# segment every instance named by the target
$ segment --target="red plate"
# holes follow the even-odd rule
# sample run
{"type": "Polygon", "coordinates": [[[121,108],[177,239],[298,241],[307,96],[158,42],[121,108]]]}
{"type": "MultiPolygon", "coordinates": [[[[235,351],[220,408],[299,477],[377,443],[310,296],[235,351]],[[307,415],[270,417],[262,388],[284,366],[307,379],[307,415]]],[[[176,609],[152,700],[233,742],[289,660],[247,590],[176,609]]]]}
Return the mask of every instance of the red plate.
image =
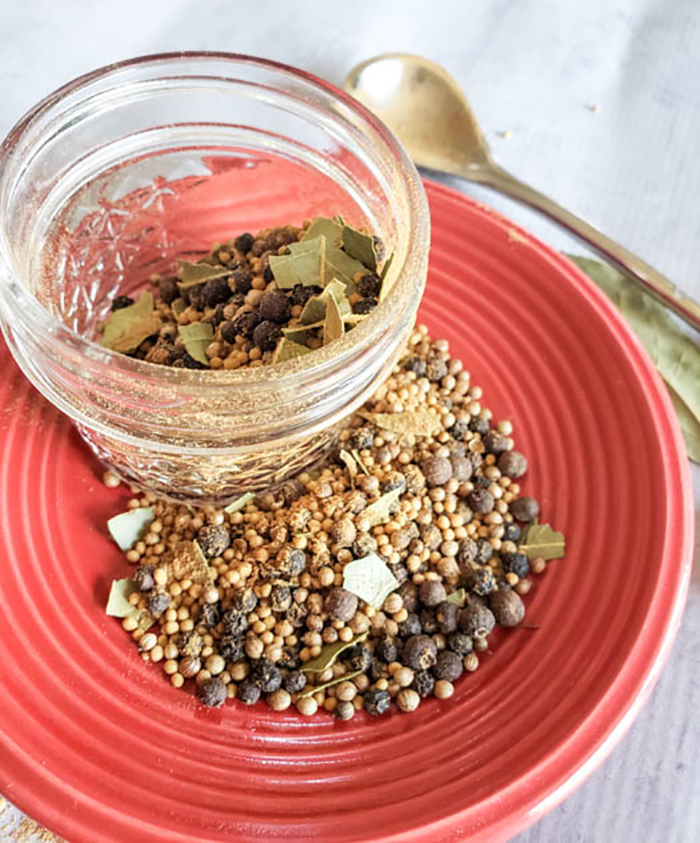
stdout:
{"type": "Polygon", "coordinates": [[[3,631],[0,653],[0,791],[25,811],[71,841],[120,840],[328,839],[499,840],[532,823],[571,791],[611,749],[646,699],[667,655],[681,615],[690,573],[693,522],[689,475],[680,433],[662,384],[641,348],[606,299],[573,265],[494,213],[445,188],[429,184],[434,236],[429,286],[421,316],[436,334],[448,337],[498,418],[514,420],[518,445],[531,459],[525,489],[540,498],[544,518],[567,532],[568,558],[553,563],[528,597],[528,628],[502,634],[478,671],[459,682],[453,700],[423,704],[417,713],[370,720],[365,714],[343,724],[230,703],[223,711],[204,711],[191,697],[171,688],[157,669],[145,667],[118,624],[102,614],[110,580],[124,571],[121,556],[105,536],[105,520],[119,508],[119,494],[100,486],[99,471],[69,423],[43,402],[4,355],[0,397],[0,487],[3,631]]]}

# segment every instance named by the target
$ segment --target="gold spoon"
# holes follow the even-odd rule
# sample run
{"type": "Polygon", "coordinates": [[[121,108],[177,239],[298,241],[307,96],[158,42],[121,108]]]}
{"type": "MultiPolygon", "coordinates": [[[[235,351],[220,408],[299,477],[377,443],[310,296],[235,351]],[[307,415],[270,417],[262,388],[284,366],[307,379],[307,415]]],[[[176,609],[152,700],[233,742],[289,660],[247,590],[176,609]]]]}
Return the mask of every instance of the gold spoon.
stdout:
{"type": "Polygon", "coordinates": [[[687,323],[700,331],[700,306],[651,266],[551,199],[515,178],[495,163],[473,113],[457,83],[442,67],[422,57],[399,53],[391,53],[372,58],[354,67],[345,79],[344,89],[374,112],[397,136],[417,165],[453,174],[496,190],[531,207],[558,223],[588,245],[627,276],[675,312],[687,323]]]}

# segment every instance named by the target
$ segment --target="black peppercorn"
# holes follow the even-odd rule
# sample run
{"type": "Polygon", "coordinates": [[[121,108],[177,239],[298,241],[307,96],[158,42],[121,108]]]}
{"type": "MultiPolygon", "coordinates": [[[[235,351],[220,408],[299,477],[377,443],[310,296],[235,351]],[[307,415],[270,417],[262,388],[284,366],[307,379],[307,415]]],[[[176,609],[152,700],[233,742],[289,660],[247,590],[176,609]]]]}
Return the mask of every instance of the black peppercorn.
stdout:
{"type": "Polygon", "coordinates": [[[181,359],[185,368],[190,369],[195,369],[200,370],[210,368],[199,361],[190,356],[189,353],[185,353],[181,359]]]}
{"type": "Polygon", "coordinates": [[[231,540],[229,529],[223,525],[208,525],[201,528],[197,535],[197,542],[206,556],[210,558],[219,557],[229,548],[231,540]]]}
{"type": "Polygon", "coordinates": [[[520,578],[526,577],[530,570],[530,564],[528,558],[525,554],[518,552],[508,552],[501,554],[501,561],[503,569],[508,573],[512,573],[516,575],[520,578]]]}
{"type": "Polygon", "coordinates": [[[149,565],[144,566],[140,566],[135,573],[133,578],[140,592],[150,592],[155,585],[155,583],[153,576],[153,567],[149,565]]]}
{"type": "Polygon", "coordinates": [[[253,343],[262,351],[273,351],[279,340],[282,336],[282,331],[277,323],[270,321],[263,321],[254,329],[253,336],[253,343]]]}
{"type": "Polygon", "coordinates": [[[452,633],[457,629],[458,622],[459,608],[455,603],[445,601],[438,606],[436,613],[436,617],[440,632],[445,635],[452,633]]]}
{"type": "Polygon", "coordinates": [[[468,424],[462,420],[458,420],[446,431],[456,440],[461,441],[465,440],[468,429],[468,424]]]}
{"type": "Polygon", "coordinates": [[[310,298],[321,293],[323,288],[315,285],[304,285],[298,284],[293,287],[290,297],[292,306],[304,306],[310,298]]]}
{"type": "Polygon", "coordinates": [[[373,661],[373,653],[366,647],[358,644],[348,650],[346,656],[348,662],[352,671],[361,671],[366,672],[370,667],[373,661]]]}
{"type": "Polygon", "coordinates": [[[231,609],[239,613],[248,614],[254,610],[258,604],[258,598],[255,592],[252,588],[248,588],[235,594],[231,604],[231,609]]]}
{"type": "Polygon", "coordinates": [[[168,594],[162,593],[155,593],[150,596],[147,604],[149,613],[154,616],[158,616],[164,613],[168,608],[170,604],[170,598],[168,594]]]}
{"type": "Polygon", "coordinates": [[[403,367],[405,370],[413,373],[419,378],[425,376],[426,372],[426,363],[424,359],[419,357],[411,357],[404,362],[403,367]]]}
{"type": "Polygon", "coordinates": [[[493,548],[490,542],[485,539],[477,539],[477,553],[474,561],[481,565],[487,564],[491,559],[493,555],[493,548]]]}
{"type": "Polygon", "coordinates": [[[382,678],[386,672],[387,664],[378,658],[374,658],[368,670],[368,674],[371,680],[375,682],[382,678]]]}
{"type": "Polygon", "coordinates": [[[436,609],[422,608],[419,615],[422,632],[428,635],[432,635],[438,632],[439,627],[436,615],[436,609]]]}
{"type": "Polygon", "coordinates": [[[238,686],[237,699],[248,705],[253,705],[259,701],[261,694],[261,690],[252,678],[248,677],[241,682],[238,686]]]}
{"type": "Polygon", "coordinates": [[[296,671],[296,670],[287,674],[284,680],[284,688],[291,694],[300,693],[306,687],[307,681],[306,674],[301,671],[296,671]]]}
{"type": "Polygon", "coordinates": [[[180,297],[180,291],[177,282],[175,278],[161,278],[158,283],[159,295],[162,301],[167,304],[171,304],[176,299],[180,297]]]}
{"type": "Polygon", "coordinates": [[[231,609],[224,613],[221,620],[224,629],[227,634],[236,636],[240,635],[246,631],[248,626],[248,621],[245,613],[235,609],[231,609]]]}
{"type": "Polygon", "coordinates": [[[371,716],[378,716],[389,710],[391,698],[387,691],[372,689],[364,693],[364,708],[371,716]]]}
{"type": "Polygon", "coordinates": [[[227,688],[223,681],[215,677],[212,677],[201,684],[198,688],[198,693],[200,701],[207,707],[219,707],[223,705],[227,697],[227,688]]]}
{"type": "Polygon", "coordinates": [[[495,430],[490,430],[483,438],[483,442],[487,452],[488,453],[496,455],[502,454],[503,452],[507,451],[509,444],[508,438],[495,430]]]}
{"type": "Polygon", "coordinates": [[[204,645],[202,638],[197,632],[192,631],[181,634],[178,638],[177,645],[179,652],[182,656],[196,657],[200,655],[204,645]]]}
{"type": "Polygon", "coordinates": [[[263,280],[267,283],[271,283],[274,279],[274,274],[270,266],[266,265],[263,270],[263,280]]]}
{"type": "Polygon", "coordinates": [[[366,556],[370,553],[376,551],[378,546],[375,538],[370,533],[360,533],[353,543],[351,548],[352,552],[356,558],[362,558],[366,556]]]}
{"type": "Polygon", "coordinates": [[[454,652],[448,650],[444,650],[438,654],[437,661],[433,671],[435,678],[441,680],[446,680],[452,682],[456,681],[461,675],[463,671],[463,665],[462,658],[454,652]]]}
{"type": "Polygon", "coordinates": [[[112,301],[111,308],[112,312],[128,307],[134,304],[134,299],[126,295],[119,295],[112,301]]]}
{"type": "Polygon", "coordinates": [[[254,663],[251,678],[263,693],[271,693],[279,689],[282,685],[282,677],[281,673],[274,663],[267,659],[260,659],[254,663]]]}
{"type": "Polygon", "coordinates": [[[401,597],[403,601],[403,606],[407,612],[411,613],[415,612],[418,603],[417,594],[417,587],[412,582],[408,581],[401,584],[398,593],[401,597]]]}
{"type": "Polygon", "coordinates": [[[398,648],[395,639],[387,636],[385,636],[379,640],[375,650],[380,659],[388,663],[397,661],[398,656],[398,648]]]}
{"type": "Polygon", "coordinates": [[[411,687],[423,698],[431,696],[434,690],[435,680],[430,672],[426,670],[416,671],[411,687]]]}
{"type": "Polygon", "coordinates": [[[410,637],[405,644],[402,657],[405,664],[415,670],[424,670],[428,669],[434,665],[436,661],[437,651],[436,646],[432,639],[426,635],[417,634],[410,637]]]}
{"type": "Polygon", "coordinates": [[[291,606],[292,596],[290,588],[284,585],[277,585],[273,587],[271,595],[271,601],[272,607],[275,612],[284,612],[291,606]]]}
{"type": "Polygon", "coordinates": [[[378,302],[372,298],[362,298],[354,303],[352,306],[352,312],[356,314],[365,315],[371,313],[377,306],[378,302]]]}
{"type": "Polygon", "coordinates": [[[496,579],[492,571],[486,568],[471,568],[467,573],[465,577],[465,585],[469,590],[478,595],[484,597],[492,593],[496,586],[496,579]]]}
{"type": "Polygon", "coordinates": [[[270,290],[265,292],[260,301],[258,308],[259,313],[263,320],[268,320],[280,324],[285,323],[289,320],[291,311],[290,301],[287,295],[281,290],[270,290]]]}
{"type": "Polygon", "coordinates": [[[305,569],[307,562],[306,554],[301,550],[290,545],[283,548],[277,555],[272,565],[275,571],[282,577],[286,579],[292,578],[297,576],[305,569]]]}
{"type": "Polygon", "coordinates": [[[203,286],[202,295],[202,300],[205,306],[214,308],[218,304],[227,302],[231,297],[232,293],[225,278],[216,278],[210,280],[203,286]]]}
{"type": "Polygon", "coordinates": [[[199,621],[205,628],[210,629],[214,628],[220,621],[220,609],[218,604],[209,604],[205,603],[201,608],[199,617],[199,621]]]}
{"type": "Polygon", "coordinates": [[[459,543],[457,557],[458,562],[463,565],[473,561],[476,559],[478,548],[476,541],[470,538],[464,538],[459,543]]]}
{"type": "Polygon", "coordinates": [[[255,240],[254,236],[250,232],[245,232],[237,237],[234,241],[234,246],[236,250],[245,254],[245,253],[249,252],[252,247],[255,240]]]}
{"type": "Polygon", "coordinates": [[[432,357],[426,363],[426,375],[431,382],[438,382],[448,375],[448,371],[446,361],[438,357],[432,357]]]}
{"type": "Polygon", "coordinates": [[[473,642],[471,637],[462,632],[454,632],[449,637],[447,642],[449,649],[456,653],[459,656],[464,657],[473,651],[473,642]]]}
{"type": "MultiPolygon", "coordinates": [[[[244,311],[235,317],[232,322],[234,333],[233,343],[235,340],[235,335],[240,335],[248,339],[252,338],[255,330],[260,324],[262,320],[257,311],[244,311]]],[[[231,334],[227,328],[224,336],[224,326],[228,323],[223,323],[221,327],[222,329],[222,337],[228,342],[232,342],[228,337],[231,334]]]]}
{"type": "Polygon", "coordinates": [[[218,643],[218,648],[221,655],[227,662],[236,662],[244,658],[245,654],[245,641],[242,635],[229,635],[222,636],[218,643]]]}
{"type": "Polygon", "coordinates": [[[514,522],[510,522],[504,525],[504,532],[502,538],[503,541],[508,541],[517,542],[520,538],[522,531],[519,525],[514,522]]]}
{"type": "Polygon", "coordinates": [[[373,273],[369,273],[362,276],[357,283],[357,290],[360,296],[364,297],[377,298],[381,289],[382,283],[379,277],[373,273]]]}
{"type": "Polygon", "coordinates": [[[409,612],[407,618],[399,623],[398,626],[399,635],[404,638],[409,638],[412,636],[418,635],[422,630],[420,621],[417,615],[413,612],[409,612]]]}
{"type": "Polygon", "coordinates": [[[489,424],[487,420],[477,416],[470,419],[468,427],[471,431],[480,434],[482,437],[489,433],[489,424]]]}

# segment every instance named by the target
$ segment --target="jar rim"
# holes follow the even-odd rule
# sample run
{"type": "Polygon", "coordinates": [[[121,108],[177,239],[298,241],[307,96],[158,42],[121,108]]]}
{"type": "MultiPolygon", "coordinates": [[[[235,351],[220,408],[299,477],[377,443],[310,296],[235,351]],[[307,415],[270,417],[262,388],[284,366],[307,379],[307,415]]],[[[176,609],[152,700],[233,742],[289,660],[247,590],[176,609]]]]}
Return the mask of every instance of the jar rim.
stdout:
{"type": "MultiPolygon", "coordinates": [[[[197,61],[222,61],[232,66],[254,66],[297,79],[341,104],[364,123],[383,144],[384,149],[394,160],[405,195],[412,245],[419,245],[419,249],[409,248],[405,242],[402,251],[392,263],[390,273],[394,279],[389,296],[366,318],[341,338],[307,356],[265,367],[265,389],[273,388],[276,381],[288,383],[290,376],[319,378],[324,372],[340,366],[374,338],[379,338],[393,320],[385,317],[395,312],[396,297],[401,294],[408,296],[414,275],[413,268],[421,265],[420,248],[429,248],[429,212],[420,176],[401,144],[386,126],[361,103],[333,84],[311,73],[277,61],[243,54],[214,51],[183,51],[148,54],[101,67],[75,78],[44,97],[17,122],[0,145],[0,161],[12,155],[14,149],[35,123],[69,96],[125,69],[158,64],[197,61]]],[[[13,292],[12,304],[17,316],[52,341],[66,344],[76,351],[88,354],[93,364],[102,364],[140,377],[147,376],[170,386],[196,386],[201,389],[236,385],[250,389],[261,380],[259,369],[246,367],[235,370],[202,371],[160,366],[119,353],[82,336],[56,318],[20,283],[13,292]]],[[[0,226],[0,257],[12,272],[12,266],[4,226],[0,226]]],[[[0,196],[3,177],[0,169],[0,196]]]]}

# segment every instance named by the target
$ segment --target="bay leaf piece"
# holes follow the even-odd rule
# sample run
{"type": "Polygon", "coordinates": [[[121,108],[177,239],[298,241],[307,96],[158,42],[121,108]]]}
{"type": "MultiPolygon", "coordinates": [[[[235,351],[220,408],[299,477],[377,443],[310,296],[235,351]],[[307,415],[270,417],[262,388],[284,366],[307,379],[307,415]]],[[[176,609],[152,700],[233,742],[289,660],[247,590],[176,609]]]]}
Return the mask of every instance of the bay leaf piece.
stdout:
{"type": "MultiPolygon", "coordinates": [[[[291,255],[302,254],[306,252],[312,252],[318,250],[321,244],[318,243],[319,237],[312,239],[305,239],[289,244],[287,247],[291,255]]],[[[322,245],[325,250],[325,241],[322,245]]]]}
{"type": "Polygon", "coordinates": [[[206,354],[206,348],[213,342],[214,334],[213,327],[210,323],[200,322],[195,322],[188,325],[178,325],[178,333],[182,338],[188,354],[194,359],[206,366],[209,367],[209,359],[206,354]]]}
{"type": "Polygon", "coordinates": [[[315,327],[315,323],[324,321],[326,315],[327,303],[330,296],[334,297],[342,315],[352,310],[347,300],[346,285],[337,279],[332,279],[321,293],[309,299],[305,305],[299,318],[301,323],[309,327],[315,327]]]}
{"type": "Polygon", "coordinates": [[[325,690],[342,682],[351,680],[363,673],[363,670],[357,670],[350,673],[342,675],[320,685],[307,687],[305,690],[298,695],[298,699],[306,698],[312,696],[318,691],[325,690]]]}
{"type": "Polygon", "coordinates": [[[547,524],[531,523],[523,532],[518,545],[518,551],[525,554],[529,559],[542,558],[548,560],[561,558],[565,556],[565,539],[563,533],[555,531],[547,524]]]}
{"type": "Polygon", "coordinates": [[[391,513],[401,494],[401,489],[397,488],[383,495],[365,509],[362,514],[370,520],[370,526],[374,527],[389,521],[391,513]]]}
{"type": "Polygon", "coordinates": [[[464,588],[460,588],[447,596],[446,602],[453,603],[460,607],[464,607],[466,600],[466,592],[464,588]]]}
{"type": "Polygon", "coordinates": [[[138,591],[138,587],[135,581],[130,578],[113,580],[105,611],[107,615],[120,618],[124,618],[133,612],[135,608],[129,601],[130,595],[138,591]]]}
{"type": "Polygon", "coordinates": [[[382,282],[382,286],[380,292],[379,301],[382,302],[386,297],[393,283],[393,279],[391,283],[387,280],[388,274],[394,258],[395,253],[393,252],[385,262],[380,273],[380,278],[382,282]]]}
{"type": "Polygon", "coordinates": [[[334,279],[341,281],[346,286],[346,295],[349,297],[357,292],[357,287],[353,277],[357,273],[366,274],[367,270],[363,264],[353,258],[341,249],[337,248],[327,248],[325,255],[324,278],[324,286],[334,279]]]}
{"type": "Polygon", "coordinates": [[[180,297],[174,300],[171,305],[171,309],[176,318],[180,316],[184,311],[187,307],[187,305],[184,300],[184,299],[180,297]]]}
{"type": "Polygon", "coordinates": [[[689,458],[695,462],[700,464],[700,423],[690,411],[685,403],[672,387],[667,385],[670,396],[678,417],[682,433],[685,441],[686,449],[689,458]]]}
{"type": "Polygon", "coordinates": [[[350,452],[357,463],[361,471],[366,475],[370,473],[368,469],[365,465],[359,453],[355,448],[350,452]]]}
{"type": "Polygon", "coordinates": [[[313,248],[296,254],[269,257],[269,265],[279,289],[290,289],[299,284],[305,286],[324,286],[325,248],[325,237],[321,236],[313,240],[313,248]]]}
{"type": "Polygon", "coordinates": [[[133,304],[112,312],[104,324],[103,334],[99,345],[124,353],[133,352],[144,340],[158,332],[161,326],[161,319],[154,310],[154,302],[152,292],[142,292],[138,300],[133,304]]]}
{"type": "Polygon", "coordinates": [[[343,229],[343,224],[337,220],[321,217],[317,217],[313,221],[302,237],[302,241],[314,239],[324,235],[327,246],[338,247],[342,246],[343,229]]]}
{"type": "Polygon", "coordinates": [[[183,260],[178,260],[178,286],[180,290],[186,290],[204,283],[211,280],[224,277],[232,273],[232,269],[219,265],[213,265],[201,262],[197,263],[193,263],[183,260]]]}
{"type": "Polygon", "coordinates": [[[255,493],[247,492],[234,500],[224,508],[224,512],[231,514],[242,510],[246,507],[248,503],[254,500],[256,496],[255,493]]]}
{"type": "Polygon", "coordinates": [[[574,262],[599,286],[618,307],[644,346],[663,379],[678,395],[695,418],[700,424],[700,345],[684,333],[674,321],[666,308],[612,267],[595,260],[572,255],[566,255],[574,262]]]}
{"type": "Polygon", "coordinates": [[[373,236],[364,233],[346,224],[343,229],[343,245],[345,252],[355,259],[359,261],[368,269],[375,273],[377,267],[377,258],[373,236]]]}
{"type": "Polygon", "coordinates": [[[339,451],[339,459],[343,462],[347,469],[353,486],[354,486],[354,480],[358,473],[358,465],[353,455],[344,449],[339,451]]]}
{"type": "Polygon", "coordinates": [[[343,569],[343,587],[374,608],[379,609],[389,595],[399,587],[399,583],[392,573],[385,561],[377,554],[373,552],[362,558],[355,560],[345,565],[343,569]]]}
{"type": "Polygon", "coordinates": [[[155,519],[155,511],[153,507],[140,507],[117,515],[108,520],[107,525],[110,534],[122,551],[129,551],[145,533],[150,525],[155,519]]]}
{"type": "Polygon", "coordinates": [[[140,610],[132,606],[132,610],[126,617],[133,618],[137,624],[137,629],[144,632],[146,631],[155,624],[155,619],[147,610],[140,610]]]}
{"type": "Polygon", "coordinates": [[[360,413],[360,415],[378,427],[399,434],[410,434],[427,436],[438,434],[442,429],[442,423],[436,415],[428,412],[419,411],[417,412],[383,413],[360,413]]]}
{"type": "Polygon", "coordinates": [[[324,645],[321,650],[320,654],[316,657],[300,665],[300,670],[304,672],[321,672],[333,666],[343,652],[359,643],[365,641],[369,634],[368,630],[356,636],[348,642],[340,640],[334,643],[324,645]]]}
{"type": "Polygon", "coordinates": [[[355,326],[367,318],[371,314],[358,314],[350,312],[343,315],[343,319],[346,326],[353,327],[355,326]]]}
{"type": "Polygon", "coordinates": [[[312,350],[305,345],[295,342],[288,338],[283,336],[279,341],[272,358],[272,363],[279,363],[298,358],[312,352],[312,350]]]}
{"type": "Polygon", "coordinates": [[[196,583],[209,583],[213,578],[205,555],[196,541],[182,541],[176,543],[172,552],[172,556],[168,559],[169,571],[173,578],[177,580],[189,579],[196,583]]]}
{"type": "Polygon", "coordinates": [[[343,320],[338,303],[334,295],[330,295],[327,301],[325,319],[323,333],[323,344],[324,346],[342,337],[345,329],[343,320]]]}

